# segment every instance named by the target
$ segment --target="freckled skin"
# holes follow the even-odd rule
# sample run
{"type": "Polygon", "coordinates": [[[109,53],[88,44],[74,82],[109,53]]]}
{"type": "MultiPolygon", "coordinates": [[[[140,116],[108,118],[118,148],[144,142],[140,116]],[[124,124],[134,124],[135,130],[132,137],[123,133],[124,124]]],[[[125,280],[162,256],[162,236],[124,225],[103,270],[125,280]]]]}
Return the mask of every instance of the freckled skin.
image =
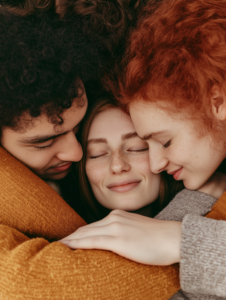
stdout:
{"type": "Polygon", "coordinates": [[[106,139],[106,143],[92,143],[88,145],[87,151],[86,172],[94,194],[100,204],[110,209],[121,209],[129,211],[133,211],[141,208],[151,203],[157,199],[159,194],[160,179],[160,175],[155,175],[150,171],[147,142],[142,141],[138,136],[122,140],[122,136],[126,134],[135,132],[134,127],[129,116],[118,108],[112,108],[98,114],[94,119],[91,125],[88,137],[88,141],[92,139],[106,139]],[[119,192],[111,190],[108,186],[114,183],[120,183],[125,181],[134,182],[138,182],[137,186],[125,192],[119,192]]]}

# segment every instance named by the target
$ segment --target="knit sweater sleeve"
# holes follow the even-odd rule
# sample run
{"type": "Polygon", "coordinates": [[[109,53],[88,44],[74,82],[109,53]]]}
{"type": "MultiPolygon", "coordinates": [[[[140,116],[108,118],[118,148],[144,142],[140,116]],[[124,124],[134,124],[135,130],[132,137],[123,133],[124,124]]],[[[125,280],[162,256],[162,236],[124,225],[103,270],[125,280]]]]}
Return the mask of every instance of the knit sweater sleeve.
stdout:
{"type": "Polygon", "coordinates": [[[211,196],[201,192],[184,189],[176,195],[172,201],[158,214],[155,217],[156,219],[163,220],[181,221],[182,223],[183,218],[188,214],[190,214],[202,216],[206,215],[211,209],[217,200],[217,199],[211,196]]]}
{"type": "Polygon", "coordinates": [[[191,293],[208,294],[226,298],[226,222],[224,221],[214,220],[198,216],[191,214],[187,214],[183,220],[182,225],[181,261],[180,264],[180,280],[182,289],[191,293]]]}
{"type": "Polygon", "coordinates": [[[25,235],[17,230],[5,225],[0,225],[0,299],[9,300],[30,300],[43,299],[48,300],[52,299],[57,300],[106,300],[139,299],[146,300],[150,299],[150,292],[153,300],[166,300],[179,289],[178,271],[178,266],[161,267],[144,265],[133,262],[108,251],[92,250],[79,250],[73,251],[62,244],[57,242],[50,242],[43,238],[34,238],[30,239],[25,235]]]}
{"type": "Polygon", "coordinates": [[[166,300],[179,289],[179,265],[163,267],[143,265],[133,262],[111,252],[96,250],[72,250],[57,241],[70,234],[85,223],[71,207],[50,187],[22,164],[0,147],[0,284],[0,300],[35,300],[39,299],[52,300],[85,300],[90,299],[95,300],[150,299],[150,293],[153,300],[166,300]]]}
{"type": "Polygon", "coordinates": [[[181,249],[180,272],[180,281],[182,290],[173,296],[171,300],[188,299],[219,299],[226,298],[226,221],[213,220],[203,217],[209,212],[216,201],[216,199],[206,194],[195,191],[184,190],[179,193],[176,196],[168,206],[155,217],[164,220],[169,220],[182,221],[182,236],[181,249]]]}
{"type": "MultiPolygon", "coordinates": [[[[205,264],[205,260],[208,255],[212,256],[210,251],[213,247],[213,243],[209,237],[203,241],[203,237],[202,230],[194,224],[192,232],[190,226],[191,225],[187,219],[200,219],[198,216],[203,216],[207,214],[215,203],[216,199],[206,194],[195,191],[191,191],[185,189],[176,195],[169,205],[158,214],[156,218],[164,220],[169,220],[180,221],[184,220],[182,224],[182,229],[183,233],[182,240],[180,270],[180,280],[182,289],[172,296],[169,300],[183,300],[187,299],[192,300],[222,300],[223,298],[215,295],[223,296],[219,293],[211,293],[207,288],[211,280],[212,280],[211,284],[215,286],[213,275],[217,270],[216,265],[212,265],[212,269],[206,272],[207,265],[205,264]],[[203,265],[200,261],[200,259],[197,255],[198,251],[196,242],[198,241],[204,243],[201,251],[203,258],[203,265]],[[209,278],[209,272],[212,273],[212,278],[209,278]]],[[[205,220],[209,224],[210,219],[208,219],[201,217],[202,220],[205,220]]],[[[218,248],[219,240],[214,246],[216,248],[218,248]]],[[[210,224],[212,234],[214,230],[210,224]]],[[[214,253],[218,256],[219,250],[214,253]]],[[[216,259],[215,263],[220,263],[216,259]]],[[[218,277],[222,276],[219,272],[218,277]]],[[[219,222],[218,220],[213,222],[219,222]]]]}

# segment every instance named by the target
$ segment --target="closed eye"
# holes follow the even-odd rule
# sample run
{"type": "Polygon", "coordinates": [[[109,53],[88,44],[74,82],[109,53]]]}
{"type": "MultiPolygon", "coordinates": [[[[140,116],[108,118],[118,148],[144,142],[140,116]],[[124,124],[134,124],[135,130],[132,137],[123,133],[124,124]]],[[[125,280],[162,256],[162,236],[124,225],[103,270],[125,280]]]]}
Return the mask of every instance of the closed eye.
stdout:
{"type": "Polygon", "coordinates": [[[146,148],[138,149],[130,149],[127,151],[132,152],[143,152],[148,150],[149,149],[147,146],[146,148]]]}
{"type": "Polygon", "coordinates": [[[34,146],[35,149],[42,150],[48,148],[50,148],[53,144],[52,142],[50,145],[44,146],[34,146]]]}
{"type": "Polygon", "coordinates": [[[166,148],[170,146],[171,144],[171,140],[170,140],[162,146],[165,148],[166,148]]]}
{"type": "Polygon", "coordinates": [[[91,156],[88,158],[94,159],[102,157],[107,154],[105,153],[102,154],[93,156],[91,156]]]}

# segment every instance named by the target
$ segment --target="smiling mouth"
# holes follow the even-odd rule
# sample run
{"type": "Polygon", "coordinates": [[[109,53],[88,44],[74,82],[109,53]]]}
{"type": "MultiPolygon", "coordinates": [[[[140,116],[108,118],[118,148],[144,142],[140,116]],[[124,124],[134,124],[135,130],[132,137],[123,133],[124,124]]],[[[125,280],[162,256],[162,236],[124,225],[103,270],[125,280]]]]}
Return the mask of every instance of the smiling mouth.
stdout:
{"type": "Polygon", "coordinates": [[[70,168],[72,164],[72,162],[68,162],[70,163],[66,163],[66,164],[54,167],[51,167],[50,169],[55,171],[58,172],[63,172],[70,168]]]}
{"type": "Polygon", "coordinates": [[[141,181],[136,181],[134,182],[134,181],[132,182],[117,184],[114,185],[114,184],[108,186],[109,189],[114,192],[121,193],[127,192],[130,191],[139,185],[141,181]]]}
{"type": "Polygon", "coordinates": [[[173,178],[176,180],[178,180],[179,177],[183,168],[182,166],[181,168],[172,172],[167,173],[170,175],[173,175],[173,178]]]}

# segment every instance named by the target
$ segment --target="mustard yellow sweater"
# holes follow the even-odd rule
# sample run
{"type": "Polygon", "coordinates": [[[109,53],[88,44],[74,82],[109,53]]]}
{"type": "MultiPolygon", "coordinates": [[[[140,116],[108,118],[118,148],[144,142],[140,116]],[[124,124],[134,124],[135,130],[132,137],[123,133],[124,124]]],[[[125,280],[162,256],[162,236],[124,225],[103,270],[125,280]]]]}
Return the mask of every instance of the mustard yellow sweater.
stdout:
{"type": "MultiPolygon", "coordinates": [[[[116,300],[122,299],[145,300],[155,300],[168,299],[180,288],[179,284],[178,265],[163,267],[148,266],[133,262],[110,252],[95,250],[71,250],[62,244],[54,241],[60,239],[73,232],[85,223],[64,201],[60,196],[56,193],[44,182],[0,147],[0,276],[0,300],[35,299],[51,299],[68,300],[72,299],[85,300],[93,299],[116,300]]],[[[226,219],[226,194],[224,194],[214,206],[208,216],[217,219],[226,219]]]]}

